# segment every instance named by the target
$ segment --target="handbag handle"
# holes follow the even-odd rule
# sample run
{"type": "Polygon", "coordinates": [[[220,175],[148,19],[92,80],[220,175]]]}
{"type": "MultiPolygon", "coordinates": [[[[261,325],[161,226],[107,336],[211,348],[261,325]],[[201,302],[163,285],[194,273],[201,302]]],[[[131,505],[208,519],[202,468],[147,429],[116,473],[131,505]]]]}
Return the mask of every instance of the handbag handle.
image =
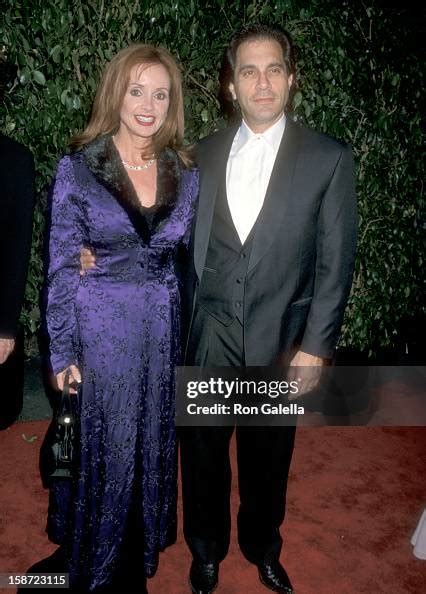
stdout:
{"type": "Polygon", "coordinates": [[[74,416],[72,412],[72,406],[70,392],[70,381],[71,372],[69,368],[67,368],[64,379],[64,384],[61,397],[60,414],[58,418],[58,423],[62,425],[70,425],[74,423],[74,416]]]}

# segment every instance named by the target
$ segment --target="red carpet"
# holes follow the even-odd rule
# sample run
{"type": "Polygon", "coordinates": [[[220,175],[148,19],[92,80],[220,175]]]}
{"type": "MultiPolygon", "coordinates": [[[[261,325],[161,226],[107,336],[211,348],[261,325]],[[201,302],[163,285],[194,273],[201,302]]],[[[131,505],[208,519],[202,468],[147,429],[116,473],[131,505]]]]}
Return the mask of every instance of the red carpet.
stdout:
{"type": "MultiPolygon", "coordinates": [[[[287,518],[282,532],[285,542],[282,558],[298,594],[420,594],[426,591],[426,562],[414,558],[409,540],[426,504],[426,428],[341,428],[305,427],[298,430],[288,495],[287,518]]],[[[0,489],[0,572],[25,572],[29,566],[52,552],[56,547],[48,542],[44,531],[47,506],[47,492],[41,486],[38,470],[39,449],[47,426],[47,421],[17,423],[11,428],[0,433],[0,474],[2,478],[0,489]]],[[[177,544],[162,554],[159,572],[149,583],[149,594],[188,594],[187,575],[191,558],[180,534],[177,544]]],[[[221,566],[218,594],[265,594],[269,591],[259,584],[255,568],[245,561],[239,552],[233,532],[230,553],[221,566]]],[[[234,520],[238,497],[234,480],[233,495],[234,520]]],[[[13,594],[14,590],[7,589],[0,592],[13,594]]]]}

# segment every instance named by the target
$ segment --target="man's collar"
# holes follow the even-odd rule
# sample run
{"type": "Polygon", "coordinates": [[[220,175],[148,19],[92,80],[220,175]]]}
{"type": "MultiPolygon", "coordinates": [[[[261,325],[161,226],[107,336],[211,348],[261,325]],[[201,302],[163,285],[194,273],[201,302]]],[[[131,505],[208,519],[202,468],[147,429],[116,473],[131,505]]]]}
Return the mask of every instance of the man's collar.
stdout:
{"type": "Polygon", "coordinates": [[[253,138],[260,136],[268,143],[275,152],[277,152],[282,138],[286,123],[286,118],[284,113],[279,120],[264,132],[259,134],[252,131],[243,119],[238,130],[238,134],[236,139],[236,145],[233,147],[235,152],[240,150],[253,138]]]}

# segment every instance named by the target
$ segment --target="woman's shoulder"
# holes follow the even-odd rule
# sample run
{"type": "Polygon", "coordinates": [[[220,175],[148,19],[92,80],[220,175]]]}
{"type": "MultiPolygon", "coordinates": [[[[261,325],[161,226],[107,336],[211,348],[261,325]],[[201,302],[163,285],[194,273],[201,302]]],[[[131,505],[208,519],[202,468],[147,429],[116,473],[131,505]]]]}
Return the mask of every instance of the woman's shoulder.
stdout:
{"type": "Polygon", "coordinates": [[[81,158],[81,156],[80,151],[75,153],[73,152],[63,152],[60,156],[58,160],[57,165],[58,169],[66,169],[72,167],[74,163],[78,162],[81,158]]]}
{"type": "Polygon", "coordinates": [[[65,153],[60,157],[57,166],[56,177],[61,177],[65,176],[75,181],[79,180],[83,172],[85,173],[87,170],[87,166],[85,162],[83,151],[80,150],[75,152],[65,153]]]}
{"type": "Polygon", "coordinates": [[[53,185],[56,190],[57,200],[67,199],[72,197],[72,200],[79,202],[86,196],[88,187],[93,183],[91,179],[81,151],[80,152],[63,154],[59,159],[53,181],[53,185]]]}
{"type": "Polygon", "coordinates": [[[70,176],[72,172],[72,168],[71,155],[67,154],[63,154],[58,158],[55,176],[56,179],[70,176]]]}

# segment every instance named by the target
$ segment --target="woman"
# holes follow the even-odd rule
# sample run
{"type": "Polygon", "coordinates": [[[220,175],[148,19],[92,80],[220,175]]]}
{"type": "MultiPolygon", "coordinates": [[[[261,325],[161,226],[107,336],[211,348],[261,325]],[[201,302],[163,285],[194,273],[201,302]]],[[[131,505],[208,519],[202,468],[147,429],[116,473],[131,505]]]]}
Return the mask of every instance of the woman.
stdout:
{"type": "Polygon", "coordinates": [[[129,551],[133,554],[139,575],[154,576],[158,563],[158,553],[176,540],[176,446],[174,422],[174,369],[180,360],[180,306],[178,265],[182,246],[187,243],[198,187],[197,171],[191,170],[188,152],[183,146],[183,105],[180,72],[172,56],[164,49],[138,43],[119,52],[107,66],[94,103],[89,125],[71,144],[79,151],[60,160],[53,193],[47,316],[51,347],[51,362],[60,389],[63,385],[65,370],[70,369],[74,380],[82,382],[79,393],[80,445],[77,479],[71,489],[60,481],[52,485],[48,527],[49,537],[65,546],[72,586],[92,592],[117,583],[122,592],[121,574],[129,573],[129,551]],[[79,250],[84,244],[97,254],[97,265],[79,277],[79,250]]]}

